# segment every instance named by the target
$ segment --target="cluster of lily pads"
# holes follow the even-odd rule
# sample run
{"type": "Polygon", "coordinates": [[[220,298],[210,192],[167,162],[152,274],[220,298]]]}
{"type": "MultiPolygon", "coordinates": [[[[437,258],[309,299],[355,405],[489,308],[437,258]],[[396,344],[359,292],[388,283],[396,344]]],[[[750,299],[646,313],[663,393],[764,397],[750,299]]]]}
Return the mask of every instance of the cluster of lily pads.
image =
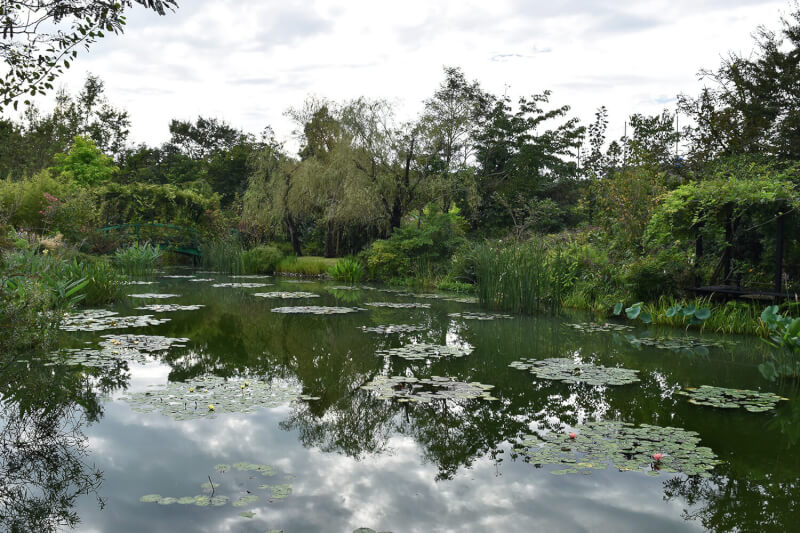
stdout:
{"type": "Polygon", "coordinates": [[[661,472],[691,475],[710,476],[709,471],[720,462],[710,448],[698,446],[700,440],[697,433],[679,428],[643,424],[639,426],[616,421],[595,421],[586,423],[570,433],[549,433],[542,435],[526,435],[515,451],[525,457],[526,462],[536,465],[553,465],[563,467],[550,472],[554,474],[583,473],[588,474],[594,469],[604,469],[610,465],[622,471],[646,471],[648,475],[657,475],[661,472]]]}
{"type": "Polygon", "coordinates": [[[90,309],[79,312],[65,314],[60,323],[60,329],[67,331],[101,331],[111,329],[119,329],[135,327],[142,327],[162,324],[169,321],[169,318],[158,319],[151,315],[129,316],[118,316],[117,312],[100,309],[90,309]]]}
{"type": "Polygon", "coordinates": [[[218,283],[212,284],[212,287],[217,288],[259,288],[273,285],[266,283],[236,282],[226,282],[224,283],[218,283]]]}
{"type": "Polygon", "coordinates": [[[690,397],[688,401],[693,404],[721,408],[743,408],[750,412],[765,412],[776,408],[779,401],[785,401],[789,399],[772,393],[749,390],[724,388],[703,385],[696,388],[687,388],[675,393],[690,397]]]}
{"type": "Polygon", "coordinates": [[[134,280],[132,281],[126,281],[122,283],[125,285],[150,285],[158,283],[155,281],[148,281],[134,280]]]}
{"type": "Polygon", "coordinates": [[[195,278],[188,280],[191,282],[207,282],[214,281],[214,279],[212,278],[195,278]]]}
{"type": "Polygon", "coordinates": [[[423,343],[417,344],[408,344],[400,347],[380,350],[376,351],[376,355],[397,356],[407,360],[418,361],[416,360],[439,359],[447,357],[459,358],[470,354],[473,349],[470,345],[465,344],[460,346],[454,345],[438,345],[423,343]]]}
{"type": "Polygon", "coordinates": [[[365,305],[374,307],[378,307],[398,309],[409,309],[418,308],[429,309],[431,304],[421,303],[409,303],[387,302],[370,302],[365,305]]]}
{"type": "Polygon", "coordinates": [[[293,306],[289,307],[280,307],[271,309],[271,312],[286,314],[307,314],[320,315],[343,314],[352,313],[360,311],[365,311],[366,309],[355,307],[315,306],[293,306]]]}
{"type": "Polygon", "coordinates": [[[120,336],[106,335],[100,343],[100,348],[63,349],[51,354],[51,361],[45,364],[50,367],[57,362],[61,364],[112,369],[121,361],[132,361],[141,364],[146,364],[150,362],[150,357],[153,353],[166,351],[173,347],[179,347],[189,339],[181,338],[171,338],[158,336],[132,335],[120,336]]]}
{"type": "Polygon", "coordinates": [[[165,278],[176,279],[191,279],[196,277],[193,275],[162,275],[161,277],[165,278]]]}
{"type": "MultiPolygon", "coordinates": [[[[146,494],[138,500],[143,503],[156,503],[162,505],[192,505],[202,507],[223,507],[230,502],[233,507],[242,508],[259,501],[261,497],[256,491],[256,488],[246,488],[247,481],[258,479],[252,473],[259,473],[264,477],[271,477],[276,475],[275,469],[271,465],[240,462],[233,464],[233,468],[239,471],[248,473],[244,494],[241,494],[236,498],[223,494],[217,494],[217,490],[224,487],[223,483],[214,484],[209,475],[209,481],[203,482],[200,486],[204,494],[181,497],[165,497],[158,494],[146,494]]],[[[267,484],[258,484],[257,489],[270,492],[263,498],[269,501],[286,499],[292,492],[292,485],[287,483],[273,485],[267,484]]],[[[215,465],[215,470],[222,475],[231,470],[231,465],[225,464],[215,465]]],[[[241,512],[240,516],[247,518],[255,516],[255,512],[241,512]]]]}
{"type": "Polygon", "coordinates": [[[135,412],[160,412],[177,420],[186,420],[211,417],[223,413],[252,413],[257,408],[272,408],[287,404],[298,399],[315,400],[319,398],[301,394],[300,386],[282,381],[266,381],[259,379],[227,379],[216,376],[208,376],[183,382],[171,382],[166,385],[156,386],[147,391],[130,393],[121,398],[132,405],[135,412]]]}
{"type": "Polygon", "coordinates": [[[178,294],[156,293],[143,293],[139,294],[130,294],[129,296],[133,298],[154,299],[163,299],[179,297],[181,296],[178,294]]]}
{"type": "Polygon", "coordinates": [[[448,377],[434,376],[428,379],[421,379],[405,376],[378,376],[372,381],[360,387],[364,389],[374,391],[379,399],[395,399],[399,402],[429,403],[434,400],[441,399],[461,400],[479,398],[486,400],[496,400],[489,391],[495,386],[472,382],[460,382],[448,377]]]}
{"type": "Polygon", "coordinates": [[[315,298],[320,296],[314,293],[306,292],[267,292],[265,293],[254,293],[253,295],[258,297],[271,298],[289,299],[302,298],[315,298]]]}
{"type": "Polygon", "coordinates": [[[105,335],[100,338],[105,339],[99,343],[101,347],[109,350],[122,352],[123,350],[152,353],[166,351],[173,347],[185,347],[185,343],[190,340],[187,338],[177,338],[149,335],[105,335]]]}
{"type": "Polygon", "coordinates": [[[615,367],[607,367],[586,362],[579,362],[566,358],[550,358],[542,360],[528,359],[513,362],[508,366],[521,370],[528,370],[538,378],[573,383],[585,383],[591,385],[625,385],[639,381],[637,370],[615,367]]]}
{"type": "Polygon", "coordinates": [[[680,337],[662,337],[658,336],[652,337],[635,337],[629,334],[625,339],[634,346],[639,347],[644,346],[675,351],[688,351],[706,353],[708,348],[713,347],[723,348],[729,343],[722,341],[713,341],[690,336],[680,337]]]}
{"type": "Polygon", "coordinates": [[[156,312],[167,312],[186,311],[197,310],[206,306],[198,304],[192,305],[166,304],[149,304],[135,308],[138,310],[146,310],[156,312]]]}
{"type": "Polygon", "coordinates": [[[455,318],[459,318],[467,320],[478,320],[485,321],[499,319],[507,319],[514,318],[510,315],[504,314],[495,314],[479,312],[459,312],[447,314],[450,317],[455,318]]]}
{"type": "Polygon", "coordinates": [[[601,324],[592,322],[590,323],[579,323],[565,324],[566,326],[585,333],[606,332],[617,332],[633,330],[633,326],[621,324],[609,323],[605,323],[601,324]]]}
{"type": "Polygon", "coordinates": [[[250,275],[231,275],[230,278],[235,279],[263,279],[270,278],[273,276],[267,275],[256,274],[252,274],[250,275]]]}
{"type": "Polygon", "coordinates": [[[426,330],[426,326],[416,325],[408,325],[403,324],[399,325],[380,325],[372,327],[361,326],[362,331],[382,334],[405,333],[409,333],[426,330]]]}

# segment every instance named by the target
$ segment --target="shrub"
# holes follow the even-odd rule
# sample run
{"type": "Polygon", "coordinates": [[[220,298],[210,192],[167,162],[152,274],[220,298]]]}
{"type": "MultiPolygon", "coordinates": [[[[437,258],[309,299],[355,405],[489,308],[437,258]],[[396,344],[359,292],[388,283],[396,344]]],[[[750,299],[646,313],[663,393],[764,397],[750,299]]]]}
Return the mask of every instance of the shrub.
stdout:
{"type": "Polygon", "coordinates": [[[248,273],[257,274],[273,274],[279,262],[283,259],[284,255],[276,246],[262,245],[242,253],[242,260],[244,271],[248,273]]]}
{"type": "Polygon", "coordinates": [[[242,258],[243,250],[241,245],[236,238],[232,236],[213,239],[206,241],[201,244],[201,262],[203,267],[207,269],[233,274],[240,274],[243,270],[243,265],[242,258]]]}
{"type": "Polygon", "coordinates": [[[353,257],[346,257],[338,260],[336,264],[330,268],[329,273],[334,280],[350,283],[355,283],[361,281],[365,276],[365,270],[360,261],[353,257]]]}
{"type": "Polygon", "coordinates": [[[114,263],[124,272],[130,275],[140,276],[149,275],[157,268],[159,261],[163,254],[163,250],[156,246],[147,243],[143,244],[136,243],[126,248],[118,248],[114,254],[114,263]]]}
{"type": "Polygon", "coordinates": [[[310,276],[321,276],[327,274],[329,270],[336,264],[337,259],[312,256],[303,256],[301,257],[289,256],[280,261],[276,269],[277,272],[286,273],[298,274],[310,276]]]}

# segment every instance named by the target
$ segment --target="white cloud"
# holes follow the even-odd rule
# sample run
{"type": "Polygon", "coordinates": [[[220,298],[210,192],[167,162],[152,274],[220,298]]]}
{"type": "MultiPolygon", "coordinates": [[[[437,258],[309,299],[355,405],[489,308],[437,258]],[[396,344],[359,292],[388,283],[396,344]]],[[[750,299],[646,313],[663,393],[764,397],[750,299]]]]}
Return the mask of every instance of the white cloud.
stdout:
{"type": "Polygon", "coordinates": [[[516,97],[553,89],[553,105],[569,104],[584,123],[591,120],[595,109],[604,104],[610,109],[612,133],[619,133],[626,116],[634,112],[657,113],[680,92],[695,93],[700,87],[697,70],[717,66],[720,56],[731,50],[746,53],[752,48],[751,32],[760,24],[777,27],[780,13],[790,8],[786,1],[651,0],[620,5],[583,0],[562,1],[500,0],[489,2],[471,0],[344,1],[185,0],[177,12],[162,18],[138,8],[131,16],[125,35],[106,39],[78,61],[62,82],[76,93],[87,70],[105,79],[111,101],[129,110],[133,121],[132,140],[156,144],[168,138],[167,123],[172,118],[192,119],[198,115],[215,116],[256,134],[269,124],[284,138],[292,129],[283,112],[290,106],[298,106],[309,93],[342,100],[359,96],[384,97],[397,103],[402,118],[411,118],[441,80],[443,65],[462,67],[468,77],[480,80],[486,90],[516,97]]]}

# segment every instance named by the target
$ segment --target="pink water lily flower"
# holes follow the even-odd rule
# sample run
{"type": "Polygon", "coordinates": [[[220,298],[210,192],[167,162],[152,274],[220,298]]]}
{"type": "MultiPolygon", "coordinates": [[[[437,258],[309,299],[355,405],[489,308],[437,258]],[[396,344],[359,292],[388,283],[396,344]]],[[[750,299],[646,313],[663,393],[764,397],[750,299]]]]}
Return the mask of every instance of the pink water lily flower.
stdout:
{"type": "Polygon", "coordinates": [[[664,454],[658,453],[655,454],[654,453],[652,457],[656,460],[654,461],[659,461],[662,459],[663,455],[664,454]]]}
{"type": "Polygon", "coordinates": [[[575,440],[577,436],[577,434],[573,432],[572,432],[570,433],[569,434],[569,438],[575,440]]]}

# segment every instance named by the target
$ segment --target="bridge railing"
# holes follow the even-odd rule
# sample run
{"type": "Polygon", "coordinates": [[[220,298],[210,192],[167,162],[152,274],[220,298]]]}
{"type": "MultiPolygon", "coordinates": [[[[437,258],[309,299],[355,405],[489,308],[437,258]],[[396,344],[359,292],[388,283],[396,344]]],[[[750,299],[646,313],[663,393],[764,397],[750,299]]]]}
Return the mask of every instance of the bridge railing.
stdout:
{"type": "Polygon", "coordinates": [[[157,223],[130,223],[109,226],[99,229],[102,234],[113,234],[122,239],[138,242],[148,242],[166,249],[171,249],[178,252],[194,255],[200,255],[198,234],[195,229],[171,224],[157,223]]]}

